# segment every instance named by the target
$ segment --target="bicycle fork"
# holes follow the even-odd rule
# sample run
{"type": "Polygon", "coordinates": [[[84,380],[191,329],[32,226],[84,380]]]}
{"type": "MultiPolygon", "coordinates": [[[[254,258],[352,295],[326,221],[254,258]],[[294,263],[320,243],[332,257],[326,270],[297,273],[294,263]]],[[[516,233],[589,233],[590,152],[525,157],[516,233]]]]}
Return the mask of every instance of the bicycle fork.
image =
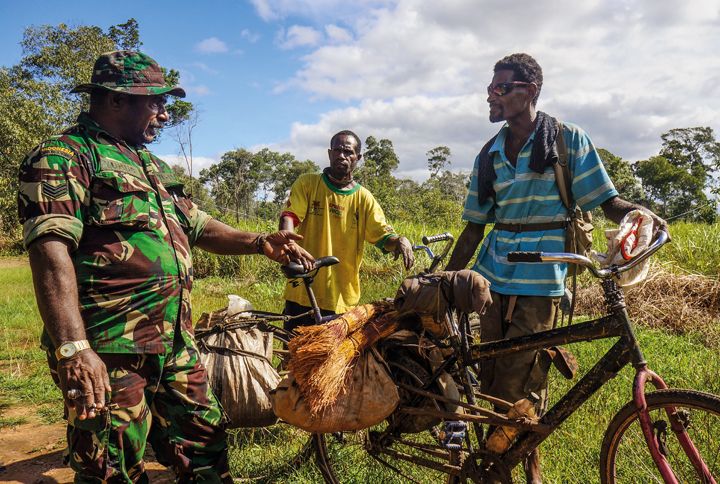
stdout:
{"type": "MultiPolygon", "coordinates": [[[[645,397],[645,385],[649,382],[653,384],[656,389],[664,389],[668,388],[660,376],[648,368],[644,362],[638,366],[633,385],[633,397],[637,411],[642,431],[652,457],[665,483],[670,484],[678,484],[678,481],[661,449],[659,439],[653,432],[654,428],[649,413],[645,397]]],[[[716,483],[707,466],[703,460],[689,436],[674,407],[665,408],[672,430],[676,435],[680,444],[699,476],[703,478],[702,482],[716,483]]]]}

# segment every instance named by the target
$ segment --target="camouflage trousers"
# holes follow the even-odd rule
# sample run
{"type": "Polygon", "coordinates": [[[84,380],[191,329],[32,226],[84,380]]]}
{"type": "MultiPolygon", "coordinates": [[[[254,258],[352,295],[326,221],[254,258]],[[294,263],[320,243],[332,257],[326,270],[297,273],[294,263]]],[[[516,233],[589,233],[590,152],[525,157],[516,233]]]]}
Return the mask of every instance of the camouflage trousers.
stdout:
{"type": "MultiPolygon", "coordinates": [[[[491,292],[493,303],[480,318],[481,330],[481,341],[486,342],[532,334],[551,329],[555,326],[560,298],[536,296],[510,296],[491,292]]],[[[548,371],[548,366],[542,364],[540,351],[532,350],[490,360],[483,361],[481,365],[481,386],[483,393],[498,397],[513,403],[525,397],[532,391],[541,396],[541,407],[543,407],[547,396],[545,389],[548,371]]]]}
{"type": "MultiPolygon", "coordinates": [[[[108,369],[112,390],[110,410],[92,419],[78,420],[73,409],[66,409],[68,425],[67,434],[70,466],[76,472],[75,483],[124,483],[149,482],[143,458],[147,442],[151,444],[158,462],[174,470],[180,482],[232,482],[228,468],[224,413],[209,386],[206,371],[200,362],[197,348],[191,335],[178,330],[172,352],[168,354],[99,354],[108,369]]],[[[54,370],[56,366],[53,356],[49,356],[50,367],[54,370]]]]}

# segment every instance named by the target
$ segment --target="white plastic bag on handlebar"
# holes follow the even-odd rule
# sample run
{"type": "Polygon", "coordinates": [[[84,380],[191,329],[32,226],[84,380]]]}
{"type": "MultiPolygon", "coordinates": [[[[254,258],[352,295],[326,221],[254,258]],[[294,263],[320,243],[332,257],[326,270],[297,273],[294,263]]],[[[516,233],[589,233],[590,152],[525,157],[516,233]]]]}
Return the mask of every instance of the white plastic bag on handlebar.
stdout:
{"type": "MultiPolygon", "coordinates": [[[[600,254],[593,251],[592,256],[605,267],[612,265],[623,265],[648,248],[652,240],[653,228],[653,220],[647,212],[640,210],[634,210],[625,215],[617,229],[606,230],[605,235],[608,242],[608,250],[606,254],[600,254]]],[[[635,285],[643,281],[647,276],[649,267],[647,259],[634,268],[621,274],[617,281],[620,286],[627,287],[635,285]]]]}

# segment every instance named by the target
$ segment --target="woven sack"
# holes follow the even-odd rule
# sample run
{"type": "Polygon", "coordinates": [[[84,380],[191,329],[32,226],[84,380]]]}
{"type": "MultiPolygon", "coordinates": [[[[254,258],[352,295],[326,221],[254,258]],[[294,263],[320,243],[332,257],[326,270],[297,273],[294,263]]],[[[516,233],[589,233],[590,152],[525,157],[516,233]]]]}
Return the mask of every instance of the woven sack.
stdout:
{"type": "Polygon", "coordinates": [[[381,356],[371,349],[360,356],[352,371],[352,378],[348,380],[347,387],[332,406],[326,408],[316,415],[312,415],[302,396],[300,389],[292,374],[288,374],[271,394],[273,409],[277,417],[290,424],[310,432],[326,433],[361,430],[375,425],[381,422],[393,412],[399,402],[398,390],[392,380],[381,356]]]}
{"type": "Polygon", "coordinates": [[[269,393],[280,381],[280,376],[272,365],[273,337],[272,333],[261,331],[251,323],[244,324],[227,324],[226,329],[201,335],[197,339],[201,361],[207,369],[209,382],[213,391],[223,407],[229,419],[229,428],[248,427],[263,427],[275,423],[276,418],[272,410],[269,393]]]}

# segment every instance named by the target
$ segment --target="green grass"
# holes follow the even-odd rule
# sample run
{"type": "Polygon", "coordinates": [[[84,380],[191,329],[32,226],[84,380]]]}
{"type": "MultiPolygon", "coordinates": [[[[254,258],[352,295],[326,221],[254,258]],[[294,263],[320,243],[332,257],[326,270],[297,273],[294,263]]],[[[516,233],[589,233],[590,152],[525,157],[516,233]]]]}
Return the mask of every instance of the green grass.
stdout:
{"type": "MultiPolygon", "coordinates": [[[[59,422],[62,412],[60,395],[50,379],[43,354],[38,346],[41,324],[35,303],[29,268],[10,259],[0,259],[0,373],[0,428],[20,424],[24,418],[3,418],[4,410],[12,404],[30,408],[44,423],[59,422]]],[[[612,416],[631,398],[632,370],[627,368],[609,383],[542,445],[543,467],[547,482],[596,482],[599,448],[604,430],[612,416]]],[[[276,266],[262,257],[219,257],[203,255],[196,258],[197,273],[206,276],[196,278],[193,294],[193,312],[195,321],[204,312],[224,307],[229,293],[241,295],[252,302],[257,309],[279,311],[282,307],[283,282],[276,266]]],[[[292,465],[308,434],[287,426],[280,425],[267,429],[246,429],[230,432],[231,466],[235,476],[265,476],[266,482],[316,482],[321,478],[307,459],[297,468],[292,465]]],[[[703,346],[701,337],[690,335],[674,335],[664,331],[639,328],[638,335],[650,367],[664,377],[670,386],[691,388],[720,394],[720,356],[716,350],[703,346]]],[[[671,229],[674,242],[660,252],[659,259],[681,271],[691,271],[717,277],[720,264],[720,225],[704,226],[689,224],[674,224],[671,229]]],[[[392,296],[405,275],[399,262],[367,245],[361,278],[364,302],[392,296]]],[[[609,341],[575,344],[570,348],[578,358],[582,372],[586,371],[610,345],[609,341]]],[[[400,225],[396,229],[418,242],[421,235],[443,232],[443,228],[400,225]]],[[[555,400],[573,384],[552,373],[550,399],[555,400]]],[[[270,230],[270,225],[256,224],[248,229],[270,230]]],[[[427,260],[419,259],[419,268],[427,264],[427,260]]],[[[719,321],[708,321],[708,325],[719,325],[719,321]]]]}

